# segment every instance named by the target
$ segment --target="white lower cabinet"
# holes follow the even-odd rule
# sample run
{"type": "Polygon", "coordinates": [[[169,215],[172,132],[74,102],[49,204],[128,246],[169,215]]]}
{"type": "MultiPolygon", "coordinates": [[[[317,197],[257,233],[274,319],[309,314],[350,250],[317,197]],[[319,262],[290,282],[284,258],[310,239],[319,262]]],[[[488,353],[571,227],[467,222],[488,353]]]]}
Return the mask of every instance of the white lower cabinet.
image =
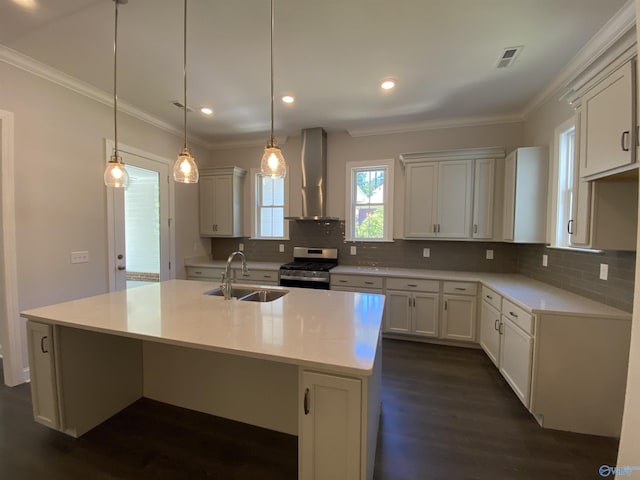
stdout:
{"type": "Polygon", "coordinates": [[[352,480],[361,478],[361,427],[362,383],[359,379],[342,377],[321,373],[302,371],[302,396],[300,448],[301,473],[300,478],[306,480],[352,480]]]}
{"type": "Polygon", "coordinates": [[[508,318],[502,315],[502,332],[500,358],[500,371],[524,405],[528,408],[530,401],[531,372],[533,352],[533,338],[522,330],[508,318]]]}
{"type": "Polygon", "coordinates": [[[54,352],[53,329],[51,325],[27,321],[27,339],[30,369],[32,402],[34,419],[38,422],[56,430],[60,427],[54,352]]]}
{"type": "Polygon", "coordinates": [[[440,334],[440,338],[450,340],[475,341],[476,305],[477,284],[468,282],[455,282],[445,281],[443,284],[443,295],[442,328],[440,334]]]}
{"type": "Polygon", "coordinates": [[[483,288],[483,299],[481,308],[480,335],[480,344],[487,355],[494,364],[499,368],[500,356],[500,342],[501,336],[500,331],[501,315],[499,310],[484,297],[488,295],[492,298],[498,297],[494,292],[488,293],[483,288]]]}
{"type": "Polygon", "coordinates": [[[439,294],[435,293],[413,293],[387,290],[387,298],[386,331],[396,333],[406,333],[430,337],[438,337],[438,314],[439,294]]]}

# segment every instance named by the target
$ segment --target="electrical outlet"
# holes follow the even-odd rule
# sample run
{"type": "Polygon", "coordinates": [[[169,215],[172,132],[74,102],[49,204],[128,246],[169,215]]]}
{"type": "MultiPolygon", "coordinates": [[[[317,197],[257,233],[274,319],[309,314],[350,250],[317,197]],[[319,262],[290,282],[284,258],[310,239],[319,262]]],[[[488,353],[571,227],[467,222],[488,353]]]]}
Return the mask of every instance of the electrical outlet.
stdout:
{"type": "Polygon", "coordinates": [[[84,263],[88,263],[89,261],[89,252],[87,251],[77,251],[75,252],[71,252],[71,263],[73,264],[84,263]]]}
{"type": "Polygon", "coordinates": [[[548,255],[544,254],[542,256],[542,265],[543,267],[547,267],[548,265],[548,255]]]}
{"type": "Polygon", "coordinates": [[[238,250],[240,251],[244,251],[244,243],[239,243],[238,250]]]}
{"type": "Polygon", "coordinates": [[[284,244],[279,244],[279,251],[280,253],[284,253],[285,249],[285,248],[284,244]]]}
{"type": "Polygon", "coordinates": [[[356,246],[351,246],[350,249],[350,254],[352,255],[356,255],[357,251],[357,250],[356,246]]]}
{"type": "Polygon", "coordinates": [[[493,260],[494,256],[494,251],[491,249],[487,249],[486,252],[486,259],[493,260]]]}
{"type": "Polygon", "coordinates": [[[600,273],[599,278],[602,280],[608,280],[608,264],[600,264],[600,273]]]}
{"type": "Polygon", "coordinates": [[[423,248],[423,257],[427,258],[430,257],[430,248],[423,248]]]}

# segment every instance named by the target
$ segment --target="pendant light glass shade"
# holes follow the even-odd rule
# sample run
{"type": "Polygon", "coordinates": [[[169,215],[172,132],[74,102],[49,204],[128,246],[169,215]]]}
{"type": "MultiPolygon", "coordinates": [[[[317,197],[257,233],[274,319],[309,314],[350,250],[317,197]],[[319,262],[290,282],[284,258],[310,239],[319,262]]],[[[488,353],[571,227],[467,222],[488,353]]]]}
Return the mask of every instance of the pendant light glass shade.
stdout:
{"type": "Polygon", "coordinates": [[[187,146],[187,114],[188,110],[187,103],[187,0],[184,0],[184,26],[183,30],[184,34],[183,43],[183,68],[184,90],[184,144],[183,148],[174,164],[173,171],[174,181],[182,183],[197,183],[199,179],[199,173],[197,165],[187,146]]]}
{"type": "Polygon", "coordinates": [[[175,180],[182,183],[197,183],[199,179],[199,172],[194,159],[191,155],[187,146],[185,146],[175,162],[173,169],[173,175],[175,180]]]}
{"type": "Polygon", "coordinates": [[[118,37],[118,4],[126,4],[128,0],[114,0],[115,6],[114,51],[113,83],[114,117],[114,149],[112,155],[107,163],[103,177],[106,186],[116,188],[127,188],[129,184],[129,176],[118,150],[117,108],[117,55],[118,45],[117,41],[118,37]]]}
{"type": "Polygon", "coordinates": [[[104,182],[107,187],[123,188],[127,188],[129,184],[129,175],[120,156],[116,153],[114,153],[107,164],[104,174],[104,182]]]}
{"type": "Polygon", "coordinates": [[[286,162],[280,149],[276,144],[274,138],[274,64],[273,43],[274,21],[274,1],[271,0],[271,41],[270,45],[271,61],[271,128],[270,141],[265,148],[261,163],[261,175],[268,176],[274,178],[284,178],[286,175],[286,162]]]}
{"type": "Polygon", "coordinates": [[[266,146],[261,162],[261,175],[277,178],[284,178],[286,175],[286,163],[280,148],[276,146],[266,146]]]}

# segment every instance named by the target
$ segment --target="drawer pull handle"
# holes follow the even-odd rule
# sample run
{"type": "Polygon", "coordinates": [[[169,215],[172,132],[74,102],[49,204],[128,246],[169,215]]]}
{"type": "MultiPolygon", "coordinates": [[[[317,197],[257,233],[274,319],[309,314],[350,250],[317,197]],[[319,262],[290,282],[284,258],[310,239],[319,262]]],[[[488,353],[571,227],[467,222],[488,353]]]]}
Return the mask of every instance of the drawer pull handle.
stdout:
{"type": "Polygon", "coordinates": [[[493,300],[493,297],[490,295],[486,295],[485,297],[490,300],[493,300]]]}
{"type": "Polygon", "coordinates": [[[499,319],[496,319],[494,323],[494,329],[497,331],[499,331],[499,319]]]}
{"type": "Polygon", "coordinates": [[[341,283],[347,283],[347,280],[341,279],[338,281],[341,283]]]}
{"type": "Polygon", "coordinates": [[[371,281],[365,281],[364,283],[367,285],[372,285],[375,283],[371,281]]]}
{"type": "Polygon", "coordinates": [[[270,275],[263,275],[263,278],[268,278],[266,279],[271,278],[273,277],[270,275]]]}
{"type": "Polygon", "coordinates": [[[504,325],[501,321],[499,324],[499,328],[498,330],[500,335],[503,335],[504,333],[502,327],[504,325]]]}
{"type": "Polygon", "coordinates": [[[460,291],[465,291],[468,289],[461,287],[455,287],[455,290],[460,291]]]}
{"type": "Polygon", "coordinates": [[[518,318],[518,315],[511,311],[510,310],[509,314],[514,317],[517,318],[518,318]]]}
{"type": "Polygon", "coordinates": [[[41,349],[42,353],[48,353],[48,349],[45,348],[45,340],[49,337],[47,336],[43,336],[41,339],[41,349]]]}
{"type": "Polygon", "coordinates": [[[304,400],[304,414],[307,415],[310,413],[310,401],[309,396],[310,392],[308,388],[305,389],[304,400]]]}
{"type": "Polygon", "coordinates": [[[202,275],[202,272],[200,271],[195,271],[194,274],[198,275],[202,275]]]}
{"type": "Polygon", "coordinates": [[[408,284],[407,287],[417,287],[417,284],[408,284]]]}
{"type": "Polygon", "coordinates": [[[444,309],[445,311],[448,310],[448,302],[449,301],[445,300],[444,305],[444,309]]]}
{"type": "Polygon", "coordinates": [[[624,151],[629,151],[628,141],[629,139],[629,131],[623,131],[621,137],[621,149],[624,151]]]}

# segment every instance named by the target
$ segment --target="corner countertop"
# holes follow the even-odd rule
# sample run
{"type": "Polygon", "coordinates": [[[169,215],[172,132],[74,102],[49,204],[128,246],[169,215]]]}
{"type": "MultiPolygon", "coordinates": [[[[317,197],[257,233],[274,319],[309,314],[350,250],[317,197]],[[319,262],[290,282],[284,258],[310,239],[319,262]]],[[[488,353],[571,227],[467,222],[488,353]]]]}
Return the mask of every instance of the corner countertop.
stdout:
{"type": "Polygon", "coordinates": [[[508,274],[418,269],[381,267],[343,266],[339,265],[330,271],[335,274],[365,275],[425,279],[478,282],[504,296],[525,310],[535,314],[553,314],[626,320],[631,321],[632,314],[570,292],[518,274],[508,274]]]}
{"type": "Polygon", "coordinates": [[[31,320],[111,334],[292,364],[361,376],[371,375],[378,343],[384,307],[384,295],[290,288],[286,295],[269,303],[246,302],[202,294],[218,286],[214,283],[189,280],[170,280],[158,283],[25,311],[21,315],[31,320]]]}

